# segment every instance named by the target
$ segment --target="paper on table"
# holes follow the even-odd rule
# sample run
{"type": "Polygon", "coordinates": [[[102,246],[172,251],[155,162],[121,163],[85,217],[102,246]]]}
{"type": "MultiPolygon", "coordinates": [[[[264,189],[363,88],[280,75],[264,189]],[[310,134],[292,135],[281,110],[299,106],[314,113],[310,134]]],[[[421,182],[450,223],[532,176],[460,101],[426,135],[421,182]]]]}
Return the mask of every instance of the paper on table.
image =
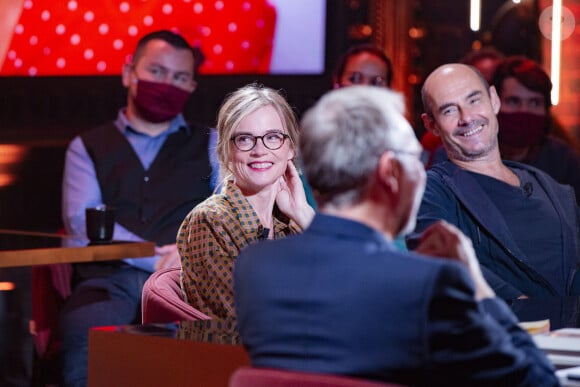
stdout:
{"type": "Polygon", "coordinates": [[[570,367],[572,368],[567,368],[556,371],[556,374],[562,386],[567,387],[573,387],[580,386],[580,367],[570,367]]]}
{"type": "Polygon", "coordinates": [[[559,337],[565,337],[580,338],[580,328],[561,328],[563,329],[556,330],[551,333],[552,336],[559,337]]]}
{"type": "Polygon", "coordinates": [[[534,340],[540,348],[550,350],[568,352],[573,352],[576,356],[580,356],[580,329],[567,328],[558,330],[545,334],[535,335],[534,340]]]}
{"type": "MultiPolygon", "coordinates": [[[[566,368],[580,366],[580,329],[574,328],[564,328],[545,334],[539,334],[533,335],[533,340],[538,347],[545,351],[550,361],[558,368],[566,368]]],[[[579,386],[580,384],[573,384],[579,386]]]]}

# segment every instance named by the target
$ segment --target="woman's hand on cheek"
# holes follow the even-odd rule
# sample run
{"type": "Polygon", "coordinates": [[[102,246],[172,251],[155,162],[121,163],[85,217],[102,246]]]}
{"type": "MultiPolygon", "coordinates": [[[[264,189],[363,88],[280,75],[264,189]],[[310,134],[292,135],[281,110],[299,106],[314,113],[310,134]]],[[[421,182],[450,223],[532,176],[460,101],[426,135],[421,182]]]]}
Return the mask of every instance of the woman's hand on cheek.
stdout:
{"type": "Polygon", "coordinates": [[[283,176],[279,178],[279,185],[276,199],[276,203],[281,211],[303,228],[307,227],[314,215],[314,211],[307,201],[303,185],[297,170],[292,161],[288,161],[287,168],[283,176]]]}

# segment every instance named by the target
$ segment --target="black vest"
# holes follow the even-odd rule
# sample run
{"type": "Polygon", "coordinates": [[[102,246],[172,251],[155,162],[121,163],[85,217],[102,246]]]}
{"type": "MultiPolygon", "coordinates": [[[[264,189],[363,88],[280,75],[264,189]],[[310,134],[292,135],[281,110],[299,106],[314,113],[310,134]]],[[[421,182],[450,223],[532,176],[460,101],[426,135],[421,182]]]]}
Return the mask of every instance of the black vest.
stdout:
{"type": "Polygon", "coordinates": [[[171,244],[176,242],[176,235],[180,224],[192,208],[211,194],[210,183],[211,169],[208,154],[208,128],[191,127],[191,132],[182,127],[179,131],[169,135],[148,170],[144,169],[139,159],[128,141],[113,123],[84,132],[81,137],[87,151],[93,161],[104,204],[116,208],[116,221],[129,230],[147,240],[154,241],[158,245],[171,244]]]}

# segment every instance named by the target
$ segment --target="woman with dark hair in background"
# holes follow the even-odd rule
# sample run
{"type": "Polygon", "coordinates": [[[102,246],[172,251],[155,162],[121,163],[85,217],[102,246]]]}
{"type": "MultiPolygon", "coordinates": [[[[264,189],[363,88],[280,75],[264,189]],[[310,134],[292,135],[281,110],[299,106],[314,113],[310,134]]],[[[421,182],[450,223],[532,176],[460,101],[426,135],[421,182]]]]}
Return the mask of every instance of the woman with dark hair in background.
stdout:
{"type": "Polygon", "coordinates": [[[333,88],[355,85],[367,85],[385,87],[390,87],[392,82],[393,74],[392,62],[383,50],[371,44],[360,44],[351,47],[342,55],[338,62],[333,75],[333,88]]]}
{"type": "Polygon", "coordinates": [[[554,120],[550,113],[551,104],[550,93],[552,88],[552,84],[549,77],[539,64],[525,56],[512,56],[505,59],[498,67],[493,78],[493,82],[501,101],[501,106],[498,114],[499,130],[499,145],[502,158],[532,165],[548,173],[556,180],[561,183],[571,185],[576,192],[577,200],[580,187],[580,157],[574,146],[574,142],[564,129],[555,129],[554,120]]]}

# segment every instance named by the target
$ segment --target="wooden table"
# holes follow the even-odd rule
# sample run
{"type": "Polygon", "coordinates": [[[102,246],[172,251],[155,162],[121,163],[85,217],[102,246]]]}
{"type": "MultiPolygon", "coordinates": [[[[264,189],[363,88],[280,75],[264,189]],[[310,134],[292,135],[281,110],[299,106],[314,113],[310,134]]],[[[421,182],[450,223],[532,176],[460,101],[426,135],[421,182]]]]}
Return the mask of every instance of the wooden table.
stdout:
{"type": "Polygon", "coordinates": [[[0,270],[2,285],[6,285],[5,292],[0,288],[0,342],[0,363],[9,356],[14,359],[12,368],[4,373],[0,372],[0,385],[3,385],[5,375],[19,382],[29,377],[29,371],[33,366],[29,362],[17,360],[29,356],[32,362],[32,341],[27,333],[23,332],[22,321],[30,320],[30,331],[34,336],[34,344],[37,351],[38,358],[42,358],[44,352],[48,346],[49,339],[56,326],[57,317],[59,312],[59,303],[55,300],[70,291],[70,264],[74,263],[104,261],[153,256],[155,252],[155,244],[151,242],[118,242],[102,245],[87,246],[88,240],[55,234],[28,231],[0,229],[0,270]],[[56,276],[52,271],[53,267],[47,268],[43,265],[64,264],[55,266],[56,276]]]}
{"type": "Polygon", "coordinates": [[[201,331],[190,336],[180,334],[180,328],[174,329],[170,328],[171,324],[159,325],[142,325],[92,328],[89,333],[88,376],[88,387],[147,387],[170,386],[227,387],[230,376],[238,367],[250,365],[249,356],[237,338],[227,332],[220,336],[213,327],[216,321],[206,321],[189,322],[187,329],[191,334],[191,327],[198,324],[201,330],[209,329],[209,334],[205,334],[201,331]]]}
{"type": "Polygon", "coordinates": [[[81,245],[86,242],[74,237],[47,233],[0,229],[0,268],[65,263],[92,262],[151,256],[155,254],[155,242],[129,242],[115,241],[107,244],[97,245],[81,245]]]}

